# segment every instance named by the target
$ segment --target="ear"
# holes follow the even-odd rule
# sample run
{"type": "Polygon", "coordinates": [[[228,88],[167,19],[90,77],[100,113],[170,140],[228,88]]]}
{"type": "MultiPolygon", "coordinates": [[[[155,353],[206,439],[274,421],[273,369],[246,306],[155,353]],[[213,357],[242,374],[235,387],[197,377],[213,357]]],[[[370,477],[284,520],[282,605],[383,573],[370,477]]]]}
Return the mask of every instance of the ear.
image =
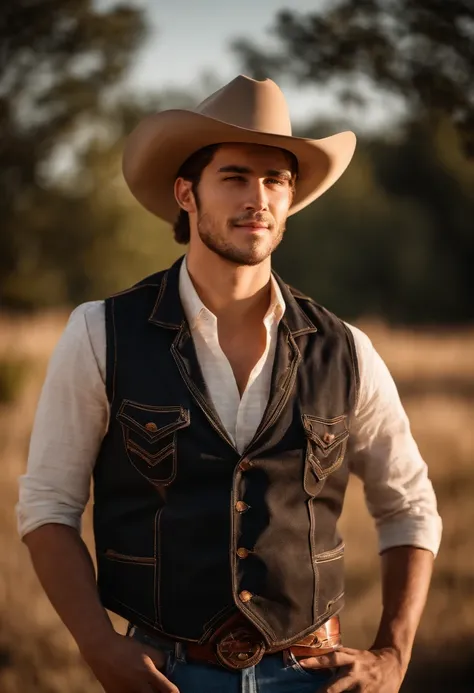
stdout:
{"type": "Polygon", "coordinates": [[[180,208],[189,213],[197,212],[195,198],[192,189],[192,183],[184,178],[177,178],[174,185],[174,192],[175,198],[180,208]]]}

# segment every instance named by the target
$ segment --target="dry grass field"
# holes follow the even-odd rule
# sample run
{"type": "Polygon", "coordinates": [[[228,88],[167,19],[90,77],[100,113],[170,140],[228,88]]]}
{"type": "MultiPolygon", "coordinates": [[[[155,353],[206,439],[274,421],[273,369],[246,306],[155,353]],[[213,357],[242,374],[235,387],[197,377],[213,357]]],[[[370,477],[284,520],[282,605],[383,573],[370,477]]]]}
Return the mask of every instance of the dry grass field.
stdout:
{"type": "MultiPolygon", "coordinates": [[[[360,326],[367,331],[394,374],[412,423],[413,431],[430,469],[444,523],[443,543],[436,565],[429,602],[420,629],[410,671],[403,689],[405,693],[445,691],[474,691],[474,331],[394,331],[377,324],[365,324],[360,326]]],[[[17,538],[14,511],[17,495],[17,478],[24,471],[32,420],[48,357],[60,333],[66,316],[54,314],[15,321],[0,318],[0,361],[9,358],[24,360],[28,365],[28,375],[14,403],[0,405],[0,548],[0,693],[99,693],[100,688],[80,660],[73,642],[43,595],[30,566],[26,550],[17,538]]],[[[353,646],[368,646],[374,633],[380,608],[378,564],[374,531],[364,505],[360,483],[352,480],[341,525],[347,544],[347,603],[343,617],[345,644],[353,646]]],[[[85,521],[86,536],[91,544],[89,511],[85,521]]]]}

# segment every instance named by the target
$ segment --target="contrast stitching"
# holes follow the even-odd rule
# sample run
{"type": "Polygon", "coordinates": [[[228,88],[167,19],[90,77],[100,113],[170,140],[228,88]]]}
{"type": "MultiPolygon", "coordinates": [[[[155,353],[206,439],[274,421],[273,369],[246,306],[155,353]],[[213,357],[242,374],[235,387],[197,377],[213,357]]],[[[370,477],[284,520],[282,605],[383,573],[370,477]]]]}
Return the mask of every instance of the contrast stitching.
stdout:
{"type": "Polygon", "coordinates": [[[176,346],[184,337],[191,337],[187,331],[185,322],[183,320],[180,331],[177,336],[171,347],[171,352],[175,361],[181,376],[189,390],[201,408],[214,429],[236,452],[238,452],[234,444],[213,410],[209,406],[205,399],[188,374],[182,362],[182,358],[176,346]]]}
{"type": "Polygon", "coordinates": [[[110,404],[110,413],[112,410],[115,400],[116,381],[117,363],[118,359],[117,354],[117,340],[115,320],[115,311],[114,300],[112,297],[111,302],[111,307],[112,321],[114,340],[114,365],[112,385],[112,400],[110,404]]]}
{"type": "Polygon", "coordinates": [[[218,611],[203,627],[203,634],[199,642],[202,643],[206,641],[208,636],[212,631],[213,627],[219,620],[223,615],[234,610],[236,608],[234,604],[229,604],[231,605],[227,605],[218,611]]]}
{"type": "Polygon", "coordinates": [[[167,486],[171,484],[174,480],[176,476],[176,455],[173,456],[173,462],[171,476],[164,480],[156,480],[151,478],[141,471],[138,467],[133,461],[129,453],[127,443],[127,439],[128,431],[125,426],[121,423],[122,432],[124,443],[125,450],[129,461],[137,472],[151,484],[155,487],[163,486],[167,486]]]}
{"type": "Polygon", "coordinates": [[[314,542],[315,521],[313,504],[311,498],[308,502],[308,507],[310,519],[310,538],[311,560],[313,571],[313,621],[318,612],[319,604],[319,572],[314,559],[316,554],[314,542]]]}
{"type": "Polygon", "coordinates": [[[160,561],[161,553],[161,539],[160,528],[161,518],[164,507],[161,507],[155,515],[154,531],[155,559],[155,593],[154,597],[155,615],[156,622],[161,626],[161,559],[160,561]]]}
{"type": "Polygon", "coordinates": [[[185,414],[186,410],[182,407],[178,405],[174,406],[148,405],[146,405],[133,401],[134,400],[125,399],[120,407],[122,411],[126,404],[130,404],[134,407],[147,411],[166,412],[171,412],[178,411],[182,414],[185,414]]]}
{"type": "Polygon", "coordinates": [[[317,563],[325,562],[344,557],[345,544],[342,540],[335,548],[321,553],[316,555],[314,559],[317,563]]]}
{"type": "Polygon", "coordinates": [[[124,421],[128,422],[138,429],[136,432],[147,440],[152,443],[169,434],[182,428],[189,426],[190,420],[190,415],[189,411],[180,406],[165,407],[157,406],[147,406],[128,400],[124,400],[121,405],[119,410],[116,415],[116,419],[121,422],[124,421]],[[134,408],[154,414],[179,412],[179,419],[158,429],[155,433],[151,433],[138,421],[124,411],[127,405],[131,405],[134,408]]]}
{"type": "Polygon", "coordinates": [[[272,426],[274,422],[279,416],[286,405],[293,389],[298,367],[302,359],[301,354],[292,336],[291,332],[286,324],[282,321],[282,328],[287,330],[286,341],[286,347],[292,349],[292,361],[286,372],[285,378],[279,389],[282,393],[280,399],[275,406],[273,412],[267,409],[264,413],[261,422],[256,431],[253,437],[244,450],[242,457],[245,457],[261,436],[272,426]]]}
{"type": "Polygon", "coordinates": [[[292,336],[294,337],[298,337],[307,334],[313,333],[318,331],[316,327],[312,326],[313,327],[309,327],[298,329],[300,330],[291,331],[292,336]]]}
{"type": "Polygon", "coordinates": [[[129,288],[113,294],[111,298],[112,300],[123,295],[137,291],[143,288],[152,287],[157,287],[161,286],[161,284],[153,283],[144,283],[146,284],[141,284],[138,286],[129,287],[129,288]]]}
{"type": "Polygon", "coordinates": [[[351,366],[355,384],[355,401],[351,404],[353,404],[353,410],[357,409],[359,404],[360,388],[360,376],[359,365],[355,343],[352,332],[350,330],[343,321],[341,321],[344,329],[346,333],[347,340],[348,340],[351,359],[351,366]]]}
{"type": "Polygon", "coordinates": [[[154,564],[155,560],[153,557],[141,557],[128,555],[120,553],[110,549],[106,549],[108,550],[98,552],[99,555],[105,559],[129,564],[150,565],[154,564]]]}
{"type": "MultiPolygon", "coordinates": [[[[311,414],[303,414],[302,416],[308,420],[328,425],[333,425],[345,420],[347,420],[347,415],[343,414],[336,417],[330,418],[319,417],[311,414]]],[[[347,431],[348,430],[346,425],[345,427],[347,431]]]]}
{"type": "Polygon", "coordinates": [[[237,524],[235,520],[235,512],[234,508],[236,493],[236,485],[241,476],[238,464],[234,469],[233,482],[231,492],[230,514],[231,532],[229,551],[232,585],[232,590],[234,598],[236,604],[241,603],[240,609],[254,625],[258,627],[273,641],[276,636],[275,632],[269,628],[268,624],[263,621],[256,615],[252,613],[249,609],[242,605],[239,598],[237,588],[237,578],[236,571],[237,561],[236,557],[237,531],[237,524]]]}
{"type": "Polygon", "coordinates": [[[334,598],[327,603],[327,606],[325,614],[328,613],[331,606],[345,596],[345,591],[343,591],[340,593],[334,598]]]}
{"type": "Polygon", "coordinates": [[[150,319],[154,319],[153,318],[162,299],[167,283],[168,272],[166,272],[163,277],[161,282],[155,303],[150,316],[150,319]]]}
{"type": "Polygon", "coordinates": [[[162,300],[167,284],[169,271],[167,271],[163,277],[157,297],[153,309],[149,318],[149,320],[155,324],[166,328],[179,329],[179,324],[171,323],[167,323],[163,321],[158,320],[154,317],[162,300]]]}
{"type": "Polygon", "coordinates": [[[158,453],[153,454],[149,454],[137,445],[132,442],[129,438],[127,444],[127,450],[136,454],[144,460],[150,467],[154,467],[160,462],[168,456],[173,451],[174,447],[174,441],[167,445],[163,450],[158,453]]]}
{"type": "Polygon", "coordinates": [[[337,469],[343,461],[347,447],[348,435],[346,435],[345,439],[339,443],[341,447],[341,451],[337,459],[331,464],[327,466],[323,466],[322,461],[318,458],[311,452],[308,457],[309,461],[312,466],[316,471],[320,480],[323,480],[337,469]]]}
{"type": "Polygon", "coordinates": [[[305,429],[306,434],[309,439],[314,442],[324,455],[325,456],[331,452],[340,444],[349,437],[349,432],[345,431],[337,435],[332,443],[328,444],[325,443],[318,434],[313,431],[309,431],[305,429]]]}

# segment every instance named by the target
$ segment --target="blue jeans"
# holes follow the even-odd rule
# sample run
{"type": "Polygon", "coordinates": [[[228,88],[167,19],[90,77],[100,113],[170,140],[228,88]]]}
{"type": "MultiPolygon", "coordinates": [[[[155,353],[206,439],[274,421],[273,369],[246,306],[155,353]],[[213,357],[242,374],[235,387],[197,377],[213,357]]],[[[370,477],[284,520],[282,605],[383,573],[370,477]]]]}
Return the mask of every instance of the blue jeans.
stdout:
{"type": "Polygon", "coordinates": [[[167,664],[164,672],[168,679],[176,685],[181,693],[315,693],[332,675],[332,670],[305,670],[295,660],[286,663],[282,653],[267,655],[255,666],[238,671],[232,671],[222,667],[186,661],[185,648],[178,647],[172,650],[161,642],[136,629],[132,637],[167,653],[167,664]]]}

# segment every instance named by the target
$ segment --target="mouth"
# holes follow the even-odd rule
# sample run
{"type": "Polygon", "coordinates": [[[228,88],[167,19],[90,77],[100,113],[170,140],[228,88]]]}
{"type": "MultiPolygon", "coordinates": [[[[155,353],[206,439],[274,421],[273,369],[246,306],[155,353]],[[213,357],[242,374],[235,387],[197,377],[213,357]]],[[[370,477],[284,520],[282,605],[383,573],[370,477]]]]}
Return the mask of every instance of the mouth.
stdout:
{"type": "Polygon", "coordinates": [[[269,229],[269,226],[263,223],[259,222],[247,222],[249,223],[239,224],[235,224],[236,228],[252,230],[256,231],[261,230],[259,231],[264,231],[269,229]]]}

